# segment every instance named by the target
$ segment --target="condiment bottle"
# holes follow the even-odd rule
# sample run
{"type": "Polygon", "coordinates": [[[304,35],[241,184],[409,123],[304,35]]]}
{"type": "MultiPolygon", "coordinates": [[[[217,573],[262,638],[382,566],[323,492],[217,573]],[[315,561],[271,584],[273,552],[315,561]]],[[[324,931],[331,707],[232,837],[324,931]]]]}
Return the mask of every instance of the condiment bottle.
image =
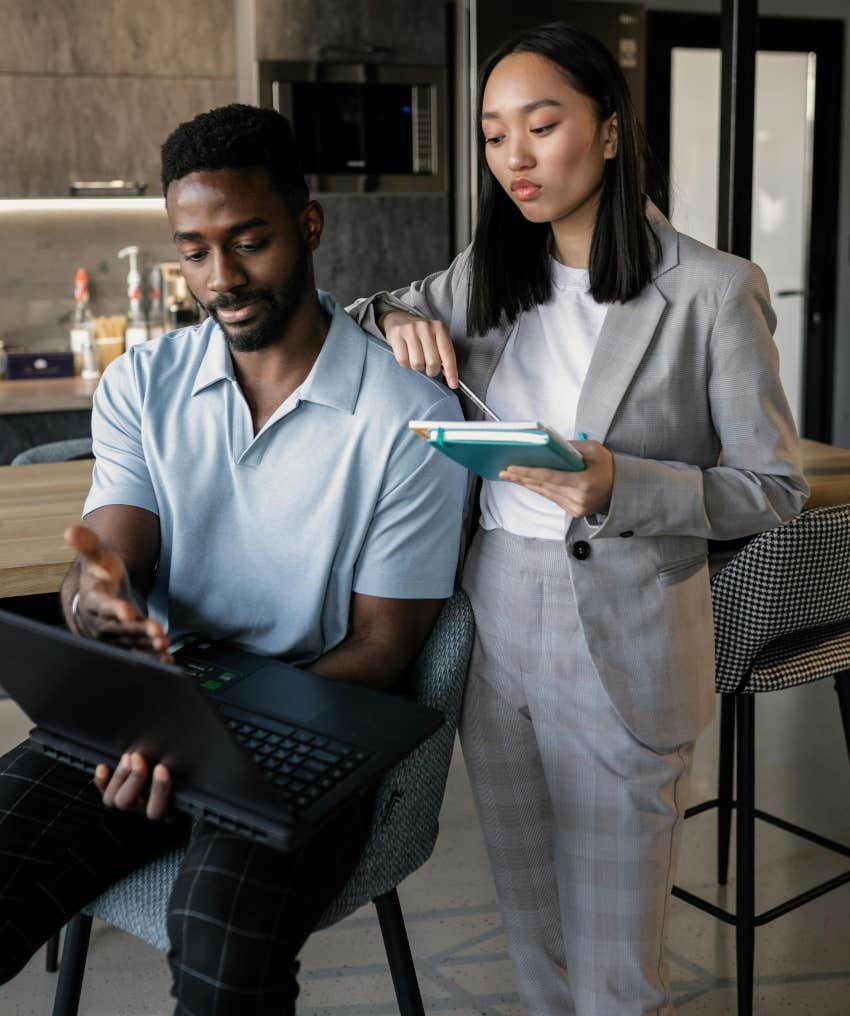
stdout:
{"type": "Polygon", "coordinates": [[[99,376],[99,358],[95,340],[95,326],[90,306],[87,271],[81,267],[76,270],[75,281],[75,307],[70,336],[70,347],[74,357],[75,371],[85,378],[95,378],[99,376]]]}

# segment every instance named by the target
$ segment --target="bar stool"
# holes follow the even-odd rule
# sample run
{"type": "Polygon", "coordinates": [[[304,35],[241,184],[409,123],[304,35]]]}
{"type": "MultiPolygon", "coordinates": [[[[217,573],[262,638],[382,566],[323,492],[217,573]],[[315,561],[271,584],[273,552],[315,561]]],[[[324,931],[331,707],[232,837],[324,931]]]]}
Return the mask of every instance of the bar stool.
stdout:
{"type": "Polygon", "coordinates": [[[687,809],[685,818],[716,808],[718,812],[717,854],[718,882],[724,886],[727,880],[732,810],[736,811],[736,910],[734,914],[676,885],[672,894],[736,928],[738,1016],[752,1016],[755,929],[850,881],[850,869],[757,915],[755,911],[754,823],[757,818],[849,858],[850,847],[755,808],[755,694],[781,690],[833,676],[845,738],[850,754],[850,504],[807,511],[785,525],[756,536],[712,577],[716,656],[716,689],[721,695],[718,797],[687,809]],[[737,762],[736,795],[733,799],[733,771],[737,762]]]}

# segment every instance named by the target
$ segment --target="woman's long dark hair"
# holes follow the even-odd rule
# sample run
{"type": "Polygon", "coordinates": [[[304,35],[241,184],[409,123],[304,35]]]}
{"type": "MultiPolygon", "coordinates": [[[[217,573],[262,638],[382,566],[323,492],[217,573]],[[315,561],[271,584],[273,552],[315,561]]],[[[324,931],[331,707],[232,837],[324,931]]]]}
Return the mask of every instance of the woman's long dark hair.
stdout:
{"type": "Polygon", "coordinates": [[[616,156],[606,162],[589,260],[590,291],[596,302],[624,302],[636,296],[650,280],[653,263],[659,252],[658,241],[648,229],[644,209],[643,160],[648,150],[623,73],[605,46],[594,37],[561,21],[522,33],[507,42],[488,58],[478,79],[478,153],[482,182],[477,224],[473,241],[468,316],[470,334],[483,334],[490,329],[512,323],[521,312],[551,299],[551,223],[529,223],[508,197],[487,166],[483,133],[480,126],[484,88],[496,64],[512,53],[533,53],[547,58],[559,68],[573,88],[593,101],[600,122],[616,112],[618,140],[616,156]]]}

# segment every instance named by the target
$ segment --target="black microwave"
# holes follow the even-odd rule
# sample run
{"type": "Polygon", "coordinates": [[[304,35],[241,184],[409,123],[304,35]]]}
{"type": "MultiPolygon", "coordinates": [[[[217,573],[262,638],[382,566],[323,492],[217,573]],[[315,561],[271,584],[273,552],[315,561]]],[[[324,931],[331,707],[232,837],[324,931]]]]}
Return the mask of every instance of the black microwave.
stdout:
{"type": "Polygon", "coordinates": [[[447,172],[445,97],[445,71],[440,67],[358,63],[259,61],[260,102],[286,115],[292,124],[309,187],[315,191],[336,191],[445,192],[447,172]]]}

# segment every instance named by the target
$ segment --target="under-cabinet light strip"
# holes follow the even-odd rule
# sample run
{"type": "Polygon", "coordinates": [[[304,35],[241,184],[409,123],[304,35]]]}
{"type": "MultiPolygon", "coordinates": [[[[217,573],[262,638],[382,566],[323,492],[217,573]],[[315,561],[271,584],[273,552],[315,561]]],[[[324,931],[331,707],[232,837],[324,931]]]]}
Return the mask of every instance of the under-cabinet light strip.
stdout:
{"type": "Polygon", "coordinates": [[[120,211],[156,211],[162,213],[165,208],[164,199],[159,197],[62,197],[60,198],[36,198],[0,199],[0,212],[75,211],[95,211],[99,212],[120,211]]]}

